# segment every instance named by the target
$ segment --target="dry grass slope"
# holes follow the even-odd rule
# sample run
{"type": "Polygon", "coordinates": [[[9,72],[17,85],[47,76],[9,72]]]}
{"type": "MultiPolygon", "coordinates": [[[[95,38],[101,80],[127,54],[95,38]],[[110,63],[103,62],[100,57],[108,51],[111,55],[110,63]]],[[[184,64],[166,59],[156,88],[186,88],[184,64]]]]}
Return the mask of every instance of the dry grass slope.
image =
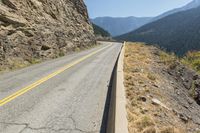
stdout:
{"type": "Polygon", "coordinates": [[[179,108],[178,102],[174,99],[177,97],[174,93],[175,89],[178,85],[171,80],[169,80],[169,76],[164,71],[168,68],[173,68],[177,59],[173,54],[167,54],[163,52],[152,46],[147,46],[141,43],[127,43],[125,49],[124,70],[125,76],[125,80],[126,96],[128,100],[127,108],[129,125],[129,132],[132,133],[187,133],[185,132],[193,133],[197,133],[199,126],[191,121],[184,120],[178,112],[182,110],[182,104],[179,108]]]}

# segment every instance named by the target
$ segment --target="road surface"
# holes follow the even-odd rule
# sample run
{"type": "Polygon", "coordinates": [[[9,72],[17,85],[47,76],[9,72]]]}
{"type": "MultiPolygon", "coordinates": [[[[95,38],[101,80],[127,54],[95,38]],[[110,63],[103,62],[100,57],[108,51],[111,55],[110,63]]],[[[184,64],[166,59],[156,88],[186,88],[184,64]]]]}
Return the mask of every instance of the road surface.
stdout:
{"type": "Polygon", "coordinates": [[[66,56],[53,60],[48,61],[19,70],[3,74],[0,75],[0,133],[85,133],[83,132],[94,133],[104,132],[103,128],[105,128],[102,124],[106,100],[109,84],[113,69],[121,48],[122,44],[118,43],[114,43],[104,42],[103,44],[95,48],[66,56]]]}

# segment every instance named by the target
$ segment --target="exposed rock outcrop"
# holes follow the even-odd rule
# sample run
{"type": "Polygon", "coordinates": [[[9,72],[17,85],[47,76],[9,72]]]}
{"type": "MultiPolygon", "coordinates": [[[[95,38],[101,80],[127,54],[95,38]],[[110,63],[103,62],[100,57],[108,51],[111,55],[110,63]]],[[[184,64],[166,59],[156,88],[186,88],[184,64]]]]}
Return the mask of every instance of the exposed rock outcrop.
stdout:
{"type": "Polygon", "coordinates": [[[94,44],[94,40],[93,29],[89,21],[87,10],[83,0],[0,0],[0,68],[6,67],[16,61],[29,62],[33,59],[43,59],[54,58],[60,55],[66,54],[69,51],[79,48],[87,47],[90,45],[94,44]]]}
{"type": "Polygon", "coordinates": [[[200,105],[200,75],[198,73],[191,69],[189,69],[185,66],[178,62],[175,62],[173,65],[173,67],[168,69],[168,73],[173,76],[174,76],[176,80],[180,83],[182,83],[184,87],[188,90],[191,97],[195,99],[198,104],[200,105]]]}

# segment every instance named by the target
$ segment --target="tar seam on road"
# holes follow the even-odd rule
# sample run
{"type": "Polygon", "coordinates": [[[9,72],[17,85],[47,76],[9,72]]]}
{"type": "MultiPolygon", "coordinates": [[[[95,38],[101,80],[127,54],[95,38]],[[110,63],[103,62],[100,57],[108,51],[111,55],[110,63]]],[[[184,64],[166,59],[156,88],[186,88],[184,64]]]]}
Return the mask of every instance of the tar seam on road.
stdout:
{"type": "Polygon", "coordinates": [[[111,45],[104,47],[87,55],[69,64],[54,72],[48,75],[33,83],[29,85],[24,88],[23,88],[16,92],[6,97],[1,100],[0,101],[0,107],[20,96],[31,90],[45,82],[61,73],[70,68],[76,65],[92,56],[96,54],[110,46],[111,45]]]}

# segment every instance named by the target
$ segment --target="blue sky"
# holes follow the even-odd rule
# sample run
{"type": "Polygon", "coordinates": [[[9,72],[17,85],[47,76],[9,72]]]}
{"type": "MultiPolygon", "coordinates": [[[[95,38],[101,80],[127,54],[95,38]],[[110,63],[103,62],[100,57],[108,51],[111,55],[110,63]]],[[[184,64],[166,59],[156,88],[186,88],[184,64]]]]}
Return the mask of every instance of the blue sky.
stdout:
{"type": "Polygon", "coordinates": [[[84,0],[88,8],[89,14],[91,18],[106,16],[119,17],[134,16],[141,17],[152,16],[156,16],[166,11],[185,5],[191,1],[193,0],[84,0]]]}

